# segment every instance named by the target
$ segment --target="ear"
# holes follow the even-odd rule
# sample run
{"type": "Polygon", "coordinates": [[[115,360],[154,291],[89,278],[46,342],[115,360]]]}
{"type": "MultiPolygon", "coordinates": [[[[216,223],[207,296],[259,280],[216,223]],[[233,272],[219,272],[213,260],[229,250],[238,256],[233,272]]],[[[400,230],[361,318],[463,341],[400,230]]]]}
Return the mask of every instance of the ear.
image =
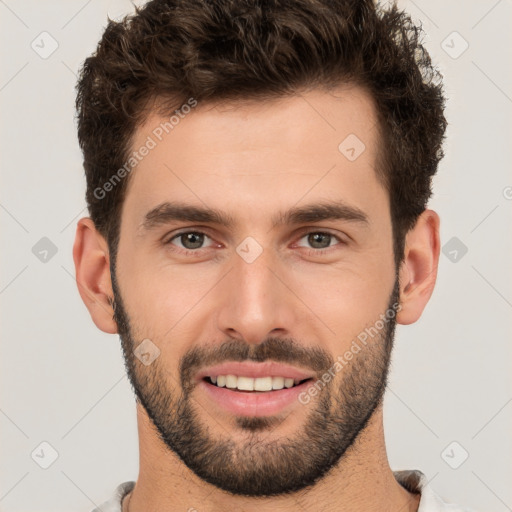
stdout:
{"type": "Polygon", "coordinates": [[[73,256],[79,293],[89,312],[95,325],[101,330],[107,333],[113,334],[117,333],[117,325],[113,318],[114,311],[112,305],[113,296],[110,272],[110,265],[108,245],[102,235],[97,231],[93,222],[90,218],[86,217],[78,221],[73,251],[73,256]]]}
{"type": "Polygon", "coordinates": [[[400,286],[400,300],[401,308],[396,317],[398,323],[406,325],[416,322],[420,317],[433,291],[437,276],[440,248],[439,230],[440,220],[436,212],[427,209],[419,216],[415,225],[406,235],[403,261],[400,268],[399,278],[400,286]]]}

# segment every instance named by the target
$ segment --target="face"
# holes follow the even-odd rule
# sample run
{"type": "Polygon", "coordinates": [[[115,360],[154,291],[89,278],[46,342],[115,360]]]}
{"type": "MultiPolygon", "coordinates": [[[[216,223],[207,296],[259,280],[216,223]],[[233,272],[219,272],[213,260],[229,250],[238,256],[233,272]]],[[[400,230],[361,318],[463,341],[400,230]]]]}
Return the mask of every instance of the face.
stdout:
{"type": "MultiPolygon", "coordinates": [[[[374,172],[378,137],[373,104],[364,91],[353,88],[330,93],[318,91],[262,104],[197,105],[160,142],[153,131],[165,120],[153,114],[137,131],[132,150],[138,149],[151,138],[157,143],[133,170],[122,211],[119,246],[112,280],[115,302],[115,317],[122,342],[127,371],[138,398],[165,443],[198,477],[232,494],[263,496],[283,494],[310,486],[337,464],[363,429],[382,398],[392,344],[398,295],[388,194],[374,172]],[[279,372],[294,375],[297,386],[269,391],[249,391],[217,387],[208,377],[222,384],[222,374],[247,375],[262,367],[280,383],[279,372]],[[242,364],[240,371],[218,367],[228,363],[242,364]]],[[[238,379],[238,387],[251,386],[252,379],[238,379]]]]}

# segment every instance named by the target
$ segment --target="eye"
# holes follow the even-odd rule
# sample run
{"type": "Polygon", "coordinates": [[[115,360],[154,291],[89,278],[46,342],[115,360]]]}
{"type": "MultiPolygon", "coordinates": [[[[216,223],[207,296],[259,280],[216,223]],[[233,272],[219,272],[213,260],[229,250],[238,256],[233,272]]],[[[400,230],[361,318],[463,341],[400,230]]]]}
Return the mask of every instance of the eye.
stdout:
{"type": "MultiPolygon", "coordinates": [[[[327,249],[332,246],[331,242],[336,241],[340,243],[344,242],[338,237],[330,233],[326,232],[310,232],[302,236],[300,240],[306,239],[306,243],[312,248],[320,252],[324,249],[327,249]]],[[[298,246],[304,247],[299,240],[298,246]]]]}
{"type": "Polygon", "coordinates": [[[195,231],[189,231],[176,234],[165,243],[166,245],[169,244],[175,245],[181,249],[186,250],[195,250],[205,248],[203,245],[206,239],[212,241],[212,239],[203,232],[195,231]]]}

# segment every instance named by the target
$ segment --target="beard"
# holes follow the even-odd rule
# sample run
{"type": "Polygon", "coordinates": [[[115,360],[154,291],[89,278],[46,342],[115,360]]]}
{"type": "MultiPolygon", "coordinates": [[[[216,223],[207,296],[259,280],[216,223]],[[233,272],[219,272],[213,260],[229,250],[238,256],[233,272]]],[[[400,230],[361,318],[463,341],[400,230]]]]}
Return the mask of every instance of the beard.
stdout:
{"type": "MultiPolygon", "coordinates": [[[[160,363],[162,358],[155,359],[150,366],[144,366],[134,354],[134,349],[142,340],[134,340],[131,333],[135,332],[125,309],[115,276],[115,269],[111,268],[114,297],[114,315],[121,341],[126,370],[136,397],[153,423],[160,438],[168,449],[180,458],[187,467],[201,479],[232,495],[259,497],[277,496],[294,493],[314,484],[341,462],[382,401],[386,385],[396,323],[394,315],[386,320],[382,329],[340,370],[341,374],[330,380],[308,404],[307,418],[292,437],[265,440],[277,426],[287,419],[276,416],[257,417],[235,416],[236,429],[247,434],[243,442],[234,442],[232,433],[211,418],[209,422],[204,421],[198,413],[202,409],[193,396],[195,373],[202,367],[226,361],[276,361],[291,364],[296,363],[306,369],[314,370],[320,379],[322,374],[336,364],[329,353],[319,348],[306,348],[289,339],[270,337],[256,345],[231,339],[217,346],[197,346],[188,351],[179,361],[179,370],[171,371],[160,363]],[[211,425],[218,426],[221,434],[212,435],[211,425]]],[[[395,310],[399,300],[398,276],[389,300],[388,310],[395,310]]]]}

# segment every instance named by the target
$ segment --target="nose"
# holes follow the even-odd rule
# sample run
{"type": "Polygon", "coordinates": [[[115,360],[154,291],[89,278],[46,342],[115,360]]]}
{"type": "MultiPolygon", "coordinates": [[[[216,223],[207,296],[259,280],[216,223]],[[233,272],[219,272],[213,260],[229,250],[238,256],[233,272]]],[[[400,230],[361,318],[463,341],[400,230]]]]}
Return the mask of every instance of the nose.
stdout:
{"type": "Polygon", "coordinates": [[[261,343],[270,335],[289,336],[292,330],[298,325],[300,309],[300,303],[287,282],[288,278],[283,264],[278,259],[273,257],[270,250],[264,250],[258,258],[250,263],[235,253],[233,260],[234,267],[223,281],[218,300],[218,328],[227,336],[253,344],[261,343]]]}

